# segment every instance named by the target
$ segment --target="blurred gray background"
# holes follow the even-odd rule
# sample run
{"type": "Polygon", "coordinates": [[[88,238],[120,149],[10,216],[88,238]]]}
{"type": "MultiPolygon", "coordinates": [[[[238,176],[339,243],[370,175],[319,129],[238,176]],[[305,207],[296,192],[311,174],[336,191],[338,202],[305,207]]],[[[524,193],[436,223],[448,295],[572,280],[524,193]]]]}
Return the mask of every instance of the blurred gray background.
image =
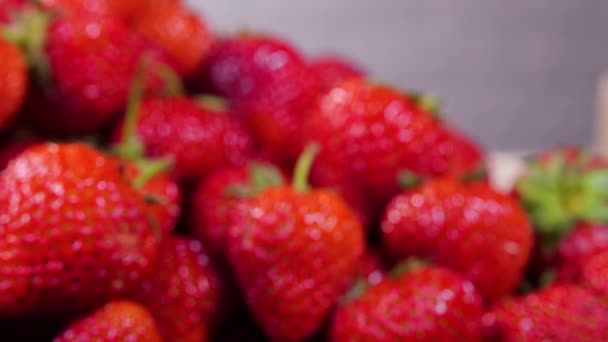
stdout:
{"type": "Polygon", "coordinates": [[[445,115],[455,124],[479,139],[490,149],[518,149],[541,148],[556,144],[585,144],[591,141],[596,79],[608,64],[608,0],[512,0],[424,0],[190,0],[191,5],[200,10],[219,32],[231,32],[245,27],[276,34],[289,39],[310,56],[326,53],[336,53],[348,56],[369,71],[374,79],[385,80],[404,88],[420,88],[441,96],[445,104],[445,115]]]}

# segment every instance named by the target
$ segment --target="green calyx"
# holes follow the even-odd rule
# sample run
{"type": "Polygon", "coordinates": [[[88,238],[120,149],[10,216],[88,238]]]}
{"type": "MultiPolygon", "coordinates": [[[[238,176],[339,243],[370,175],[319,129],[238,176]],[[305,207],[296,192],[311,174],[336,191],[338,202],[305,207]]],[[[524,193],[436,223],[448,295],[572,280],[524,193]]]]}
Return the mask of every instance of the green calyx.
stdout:
{"type": "Polygon", "coordinates": [[[423,177],[420,176],[410,171],[402,171],[398,173],[397,177],[397,181],[401,189],[405,189],[406,190],[414,188],[420,185],[423,181],[423,177]]]}
{"type": "Polygon", "coordinates": [[[34,7],[34,8],[26,10],[17,14],[14,21],[10,24],[2,27],[2,34],[4,38],[21,48],[25,55],[29,63],[31,68],[37,76],[38,80],[45,89],[49,86],[51,78],[51,69],[44,50],[45,46],[47,30],[52,18],[48,13],[34,7]]]}
{"type": "Polygon", "coordinates": [[[267,189],[283,185],[283,177],[280,171],[275,167],[269,164],[257,162],[252,162],[249,166],[249,183],[246,185],[235,185],[228,188],[228,195],[243,198],[254,197],[267,189]]]}
{"type": "Polygon", "coordinates": [[[412,257],[398,264],[391,270],[389,274],[391,279],[396,279],[411,271],[430,265],[429,261],[416,257],[412,257]]]}
{"type": "Polygon", "coordinates": [[[565,153],[557,152],[546,160],[532,162],[527,173],[518,183],[516,189],[523,205],[528,212],[538,233],[542,236],[545,243],[552,245],[571,230],[577,222],[582,221],[593,223],[608,223],[608,169],[604,168],[593,169],[588,167],[590,158],[588,154],[582,153],[574,160],[568,160],[565,153]]]}
{"type": "Polygon", "coordinates": [[[228,110],[228,105],[224,99],[220,97],[211,95],[202,95],[195,98],[196,102],[203,107],[214,112],[221,113],[226,113],[228,110]]]}
{"type": "Polygon", "coordinates": [[[300,156],[297,161],[294,169],[294,173],[292,185],[295,190],[299,192],[307,192],[309,189],[309,185],[308,180],[311,168],[314,160],[318,154],[320,150],[319,144],[315,143],[309,143],[304,150],[300,156]]]}
{"type": "Polygon", "coordinates": [[[413,100],[416,105],[423,111],[431,114],[437,117],[441,116],[440,115],[441,107],[441,103],[438,97],[420,92],[416,91],[413,91],[408,93],[409,98],[413,100]]]}
{"type": "Polygon", "coordinates": [[[339,305],[346,305],[353,302],[362,296],[366,292],[370,285],[365,279],[366,278],[359,277],[354,283],[350,289],[339,299],[339,305]]]}

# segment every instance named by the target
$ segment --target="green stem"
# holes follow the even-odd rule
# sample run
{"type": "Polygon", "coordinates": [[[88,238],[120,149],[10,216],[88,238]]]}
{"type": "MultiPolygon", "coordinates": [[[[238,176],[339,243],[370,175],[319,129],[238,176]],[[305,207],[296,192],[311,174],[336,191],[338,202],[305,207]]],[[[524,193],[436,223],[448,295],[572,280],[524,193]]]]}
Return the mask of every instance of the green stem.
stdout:
{"type": "Polygon", "coordinates": [[[410,171],[403,171],[398,174],[398,182],[399,186],[403,189],[411,189],[415,187],[416,187],[422,183],[422,177],[410,171]]]}
{"type": "Polygon", "coordinates": [[[319,153],[320,147],[317,143],[311,143],[306,146],[303,152],[300,156],[296,164],[295,168],[293,181],[292,185],[295,190],[299,192],[307,192],[309,189],[308,179],[313,162],[318,153],[319,153]]]}
{"type": "Polygon", "coordinates": [[[165,159],[158,159],[156,160],[140,160],[136,162],[139,172],[138,176],[133,180],[133,186],[138,189],[142,187],[151,179],[157,175],[169,169],[172,163],[171,160],[165,159]]]}
{"type": "Polygon", "coordinates": [[[165,82],[165,96],[172,97],[178,96],[184,94],[184,89],[183,85],[179,76],[169,65],[162,63],[158,67],[158,72],[160,76],[165,82]]]}
{"type": "Polygon", "coordinates": [[[43,87],[49,87],[51,82],[51,70],[49,61],[44,50],[45,46],[47,30],[50,20],[47,14],[39,10],[32,10],[26,22],[26,26],[25,47],[31,62],[34,65],[34,69],[43,87]]]}
{"type": "Polygon", "coordinates": [[[217,96],[209,95],[202,95],[195,98],[196,102],[207,109],[220,113],[225,113],[228,108],[226,101],[222,98],[217,96]]]}

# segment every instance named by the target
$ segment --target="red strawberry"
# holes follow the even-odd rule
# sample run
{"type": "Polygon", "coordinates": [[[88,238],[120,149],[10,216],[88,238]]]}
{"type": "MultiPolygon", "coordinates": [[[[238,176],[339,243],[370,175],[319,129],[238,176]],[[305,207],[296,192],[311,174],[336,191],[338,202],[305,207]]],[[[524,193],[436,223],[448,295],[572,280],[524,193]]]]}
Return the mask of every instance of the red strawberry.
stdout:
{"type": "Polygon", "coordinates": [[[12,44],[5,40],[0,35],[0,100],[0,129],[5,127],[13,118],[21,106],[27,90],[28,78],[26,64],[23,54],[12,44]]]}
{"type": "Polygon", "coordinates": [[[128,301],[118,301],[109,303],[97,310],[73,323],[67,327],[65,331],[55,338],[53,342],[71,342],[90,341],[107,342],[130,341],[162,342],[162,340],[153,318],[147,310],[139,305],[128,301]]]}
{"type": "Polygon", "coordinates": [[[361,78],[365,76],[365,73],[359,68],[343,58],[331,56],[314,59],[310,64],[313,73],[315,73],[321,82],[323,89],[328,90],[332,88],[342,81],[352,78],[361,78]]]}
{"type": "Polygon", "coordinates": [[[220,169],[208,177],[200,184],[192,197],[192,202],[190,214],[190,225],[194,236],[201,241],[215,256],[224,257],[226,248],[225,242],[228,229],[231,225],[231,218],[240,205],[267,187],[283,185],[284,179],[279,170],[268,164],[256,163],[245,165],[220,169]]]}
{"type": "Polygon", "coordinates": [[[17,157],[23,152],[41,142],[35,140],[23,140],[25,141],[20,141],[5,143],[0,150],[0,171],[7,167],[10,161],[17,157]]]}
{"type": "Polygon", "coordinates": [[[582,265],[581,276],[581,282],[588,287],[595,290],[604,295],[608,295],[608,250],[607,250],[589,258],[586,263],[582,265]]]}
{"type": "Polygon", "coordinates": [[[206,22],[197,14],[177,2],[169,1],[156,1],[149,4],[134,20],[134,26],[140,33],[158,46],[163,48],[166,54],[174,60],[182,74],[189,75],[198,69],[209,52],[213,41],[213,36],[206,22]]]}
{"type": "Polygon", "coordinates": [[[508,299],[494,307],[492,311],[484,316],[483,321],[488,331],[488,341],[509,342],[537,342],[550,341],[554,342],[591,341],[603,341],[608,333],[608,303],[604,298],[600,298],[585,289],[574,286],[553,286],[528,295],[524,298],[508,299]]]}
{"type": "Polygon", "coordinates": [[[154,67],[148,68],[147,89],[159,89],[163,84],[157,76],[155,70],[168,68],[159,52],[151,48],[144,39],[132,31],[119,19],[84,14],[61,16],[51,20],[42,13],[35,11],[30,11],[25,13],[20,24],[39,27],[39,30],[28,30],[26,34],[33,37],[43,36],[40,46],[28,45],[26,51],[40,77],[42,87],[32,92],[27,111],[27,122],[46,133],[75,134],[85,134],[97,130],[110,122],[125,106],[129,92],[129,88],[138,66],[145,55],[150,55],[149,61],[154,67]]]}
{"type": "Polygon", "coordinates": [[[338,297],[347,287],[356,274],[364,249],[363,229],[356,216],[337,194],[321,190],[306,190],[306,176],[315,151],[311,148],[306,150],[297,166],[293,187],[283,186],[268,189],[245,203],[242,210],[237,213],[227,239],[229,258],[250,309],[256,320],[272,340],[283,341],[298,341],[310,336],[318,329],[327,316],[338,297]]]}
{"type": "Polygon", "coordinates": [[[0,317],[11,317],[24,314],[70,314],[76,311],[89,309],[108,300],[132,291],[137,287],[141,278],[151,272],[158,252],[158,237],[149,219],[146,204],[138,191],[126,181],[118,161],[82,144],[42,144],[29,149],[13,160],[0,175],[0,249],[4,253],[0,261],[0,317]]]}
{"type": "MultiPolygon", "coordinates": [[[[184,182],[196,182],[218,169],[225,166],[242,164],[252,155],[252,141],[246,131],[235,118],[231,117],[223,106],[215,107],[208,104],[197,103],[195,100],[183,97],[175,98],[149,98],[144,100],[138,113],[136,112],[137,137],[141,142],[145,156],[151,157],[170,158],[174,161],[174,176],[184,182]]],[[[122,135],[123,125],[119,125],[115,133],[116,138],[122,135]]]]}
{"type": "Polygon", "coordinates": [[[27,0],[2,0],[0,3],[0,24],[5,24],[11,22],[14,18],[16,14],[24,8],[27,4],[27,0]]]}
{"type": "Polygon", "coordinates": [[[139,13],[138,11],[142,9],[146,3],[146,0],[39,0],[39,2],[45,9],[52,10],[66,14],[66,13],[73,14],[85,13],[116,17],[123,19],[128,19],[139,13]]]}
{"type": "Polygon", "coordinates": [[[395,279],[388,278],[379,284],[364,291],[363,294],[339,307],[333,320],[331,328],[331,342],[369,341],[384,342],[401,341],[406,342],[421,341],[481,341],[481,318],[483,314],[483,302],[473,284],[459,275],[446,269],[431,267],[424,267],[407,272],[395,279]]]}
{"type": "Polygon", "coordinates": [[[378,251],[374,250],[367,250],[363,257],[359,266],[359,277],[365,279],[366,283],[373,285],[377,284],[384,279],[385,275],[385,269],[382,258],[378,251]]]}
{"type": "Polygon", "coordinates": [[[290,163],[297,157],[297,135],[303,116],[316,99],[318,92],[318,81],[298,52],[288,44],[275,38],[252,35],[243,35],[226,41],[218,45],[208,62],[208,73],[212,84],[222,95],[226,96],[239,113],[245,115],[248,126],[254,137],[263,149],[267,151],[274,161],[290,163]]]}
{"type": "MultiPolygon", "coordinates": [[[[312,178],[313,183],[322,186],[337,187],[349,194],[346,198],[357,197],[351,194],[359,192],[359,197],[364,196],[371,206],[381,207],[390,197],[398,192],[398,177],[401,172],[407,171],[426,176],[444,175],[456,171],[462,171],[460,153],[450,153],[456,148],[447,148],[444,153],[432,152],[439,137],[447,134],[440,122],[427,113],[423,112],[400,92],[388,87],[368,84],[365,80],[353,79],[341,83],[324,96],[305,122],[303,132],[304,141],[318,141],[323,148],[313,169],[312,178]],[[436,155],[441,159],[437,161],[429,157],[436,155]]],[[[355,207],[355,202],[349,201],[355,207]]]]}
{"type": "Polygon", "coordinates": [[[572,232],[565,236],[560,242],[556,252],[556,265],[557,267],[556,280],[562,282],[576,282],[580,280],[580,273],[584,265],[591,256],[603,252],[608,251],[608,226],[602,225],[578,224],[572,232]]]}
{"type": "Polygon", "coordinates": [[[168,237],[163,242],[159,258],[159,263],[154,274],[143,282],[142,288],[137,297],[151,312],[154,316],[165,341],[197,342],[208,339],[209,330],[218,318],[221,309],[226,309],[219,306],[223,289],[218,273],[211,263],[201,244],[197,241],[178,238],[168,237]]]}
{"type": "Polygon", "coordinates": [[[518,203],[509,196],[497,192],[484,183],[467,184],[448,178],[432,180],[415,189],[396,196],[387,207],[381,225],[384,243],[390,255],[398,259],[405,258],[413,255],[428,258],[437,263],[462,273],[472,280],[484,297],[491,302],[496,300],[509,293],[519,282],[531,250],[533,239],[531,226],[525,213],[518,203]]]}

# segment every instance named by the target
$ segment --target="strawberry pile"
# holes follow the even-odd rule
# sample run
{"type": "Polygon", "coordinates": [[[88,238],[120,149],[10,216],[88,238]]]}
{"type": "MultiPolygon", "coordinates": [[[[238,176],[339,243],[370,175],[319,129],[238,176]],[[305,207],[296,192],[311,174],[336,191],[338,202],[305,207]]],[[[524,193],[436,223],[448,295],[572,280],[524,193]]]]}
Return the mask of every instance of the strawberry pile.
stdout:
{"type": "Polygon", "coordinates": [[[1,0],[0,11],[0,341],[147,341],[190,342],[213,341],[473,341],[585,342],[605,340],[608,335],[608,161],[576,148],[556,149],[531,160],[529,167],[510,194],[496,191],[488,180],[482,148],[443,119],[437,98],[371,81],[362,69],[339,57],[309,58],[281,38],[254,32],[216,35],[205,20],[177,0],[1,0]]]}

